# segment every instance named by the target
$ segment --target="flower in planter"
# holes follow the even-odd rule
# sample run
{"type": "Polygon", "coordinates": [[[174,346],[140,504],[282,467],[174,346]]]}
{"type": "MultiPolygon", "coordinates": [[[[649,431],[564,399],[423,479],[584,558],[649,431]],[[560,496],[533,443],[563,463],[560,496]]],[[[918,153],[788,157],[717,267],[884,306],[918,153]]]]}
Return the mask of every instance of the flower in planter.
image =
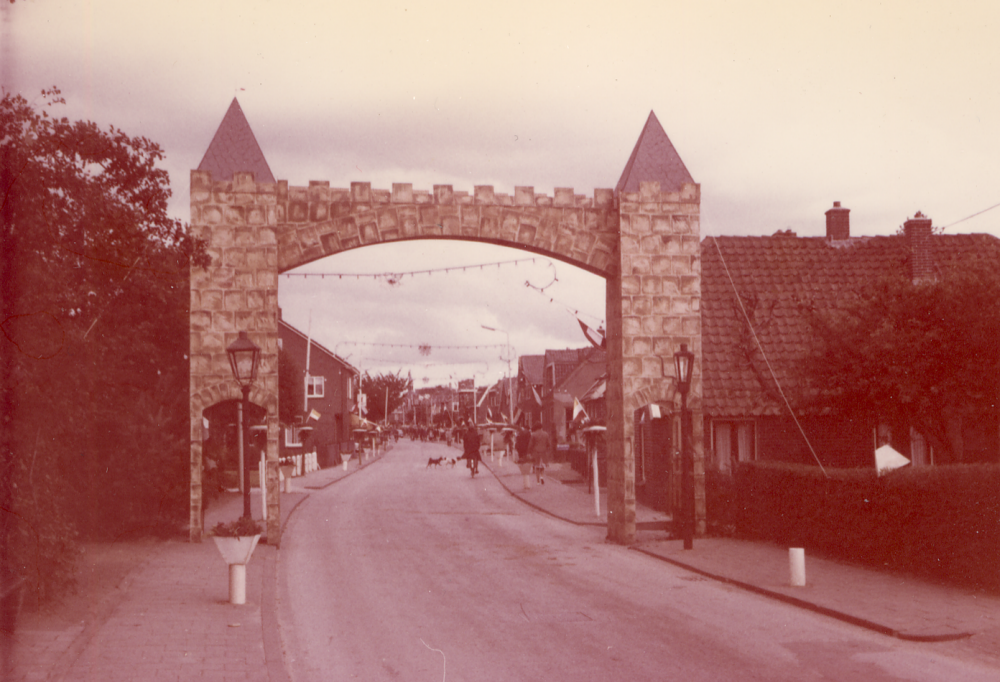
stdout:
{"type": "Polygon", "coordinates": [[[218,537],[244,537],[258,535],[262,533],[262,527],[258,522],[248,517],[241,517],[239,520],[231,522],[221,522],[215,525],[211,530],[211,534],[218,537]]]}

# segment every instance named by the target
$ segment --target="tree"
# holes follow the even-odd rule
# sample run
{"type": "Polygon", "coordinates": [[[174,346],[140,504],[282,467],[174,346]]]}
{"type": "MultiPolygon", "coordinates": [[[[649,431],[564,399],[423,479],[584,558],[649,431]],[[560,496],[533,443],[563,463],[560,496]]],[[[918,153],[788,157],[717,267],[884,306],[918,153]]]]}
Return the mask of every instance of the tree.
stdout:
{"type": "Polygon", "coordinates": [[[55,595],[71,570],[63,544],[71,540],[74,527],[89,536],[117,536],[124,532],[151,532],[184,519],[189,466],[188,365],[189,267],[207,262],[203,246],[189,238],[182,223],[167,216],[168,175],[155,165],[164,157],[159,146],[143,137],[131,137],[116,129],[100,130],[94,123],[50,116],[48,109],[63,103],[58,89],[42,92],[45,103],[39,110],[21,96],[6,94],[0,101],[0,396],[0,458],[4,515],[2,544],[6,569],[30,577],[38,595],[55,595]]]}
{"type": "Polygon", "coordinates": [[[362,379],[362,391],[367,397],[367,419],[376,422],[381,422],[398,407],[403,403],[403,398],[408,390],[412,390],[412,379],[401,376],[401,370],[394,374],[386,373],[373,376],[365,374],[362,379]]]}
{"type": "Polygon", "coordinates": [[[954,449],[954,427],[962,421],[995,418],[1000,392],[1000,342],[996,331],[1000,328],[1000,280],[995,261],[973,260],[945,268],[938,280],[914,284],[901,272],[893,272],[846,301],[837,311],[813,311],[810,319],[818,341],[817,351],[807,359],[803,372],[818,389],[820,405],[837,412],[876,415],[880,421],[916,431],[928,439],[944,461],[959,461],[961,454],[954,449]]]}

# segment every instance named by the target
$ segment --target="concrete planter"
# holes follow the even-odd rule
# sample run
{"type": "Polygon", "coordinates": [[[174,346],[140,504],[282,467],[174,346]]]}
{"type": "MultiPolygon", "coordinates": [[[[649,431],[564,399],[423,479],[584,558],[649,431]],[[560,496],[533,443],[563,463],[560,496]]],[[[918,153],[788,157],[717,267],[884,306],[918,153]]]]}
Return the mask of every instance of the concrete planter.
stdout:
{"type": "Polygon", "coordinates": [[[227,537],[216,536],[212,537],[222,557],[229,567],[229,603],[238,605],[246,603],[246,565],[249,561],[261,535],[257,534],[253,536],[227,537]]]}

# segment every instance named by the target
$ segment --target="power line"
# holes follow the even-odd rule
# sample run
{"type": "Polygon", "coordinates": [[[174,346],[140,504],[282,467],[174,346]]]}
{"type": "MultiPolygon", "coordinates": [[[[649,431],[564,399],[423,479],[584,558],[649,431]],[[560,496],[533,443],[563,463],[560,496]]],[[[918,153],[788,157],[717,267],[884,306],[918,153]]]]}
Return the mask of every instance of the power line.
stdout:
{"type": "Polygon", "coordinates": [[[996,208],[1000,206],[1000,202],[987,208],[965,217],[959,220],[953,222],[939,229],[946,229],[965,221],[987,212],[996,208]]]}

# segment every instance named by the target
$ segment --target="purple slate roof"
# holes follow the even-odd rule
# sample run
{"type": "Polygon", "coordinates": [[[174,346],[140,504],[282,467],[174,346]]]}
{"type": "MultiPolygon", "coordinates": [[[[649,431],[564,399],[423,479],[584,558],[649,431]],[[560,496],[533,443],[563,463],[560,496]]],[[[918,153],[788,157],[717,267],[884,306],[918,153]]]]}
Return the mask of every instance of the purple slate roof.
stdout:
{"type": "Polygon", "coordinates": [[[651,111],[616,187],[616,194],[623,192],[638,192],[640,181],[659,181],[661,191],[678,191],[684,183],[694,183],[693,179],[654,113],[651,111]]]}
{"type": "MultiPolygon", "coordinates": [[[[734,286],[747,307],[763,349],[790,399],[795,395],[794,365],[810,350],[811,332],[802,311],[805,304],[830,309],[845,295],[877,281],[889,268],[907,268],[911,252],[906,235],[850,239],[831,243],[825,237],[811,238],[779,235],[768,237],[709,237],[702,241],[702,295],[701,306],[703,362],[702,366],[704,413],[717,417],[785,414],[768,369],[753,343],[734,294],[734,286]],[[763,380],[771,394],[761,389],[763,380]]],[[[990,258],[1000,264],[1000,239],[984,234],[932,235],[929,246],[938,267],[950,260],[973,257],[990,258]]]]}
{"type": "Polygon", "coordinates": [[[215,181],[232,181],[234,171],[252,171],[257,182],[275,183],[275,179],[236,98],[234,98],[197,169],[201,171],[210,171],[215,181]]]}

